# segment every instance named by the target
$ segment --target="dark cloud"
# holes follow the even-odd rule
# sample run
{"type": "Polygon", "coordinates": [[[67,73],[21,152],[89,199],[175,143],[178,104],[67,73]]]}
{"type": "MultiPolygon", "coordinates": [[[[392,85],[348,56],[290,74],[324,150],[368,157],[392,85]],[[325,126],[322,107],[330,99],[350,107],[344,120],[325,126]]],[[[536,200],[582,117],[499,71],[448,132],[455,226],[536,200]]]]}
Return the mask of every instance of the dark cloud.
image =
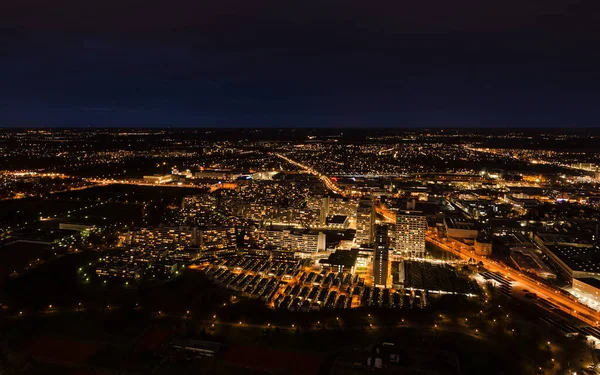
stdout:
{"type": "Polygon", "coordinates": [[[5,0],[0,6],[0,126],[29,125],[135,125],[364,126],[597,126],[600,112],[595,102],[600,93],[600,22],[597,5],[581,1],[433,1],[394,2],[336,1],[303,2],[275,1],[154,1],[5,0]]]}

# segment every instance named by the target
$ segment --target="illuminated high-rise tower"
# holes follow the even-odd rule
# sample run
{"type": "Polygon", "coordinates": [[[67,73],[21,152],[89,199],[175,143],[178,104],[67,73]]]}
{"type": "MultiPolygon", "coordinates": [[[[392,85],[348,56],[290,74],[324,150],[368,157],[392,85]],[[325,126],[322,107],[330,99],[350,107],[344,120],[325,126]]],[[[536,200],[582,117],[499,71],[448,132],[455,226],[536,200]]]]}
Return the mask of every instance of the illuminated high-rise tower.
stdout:
{"type": "Polygon", "coordinates": [[[387,287],[389,275],[389,245],[388,226],[384,225],[378,225],[375,227],[374,240],[375,247],[374,251],[373,270],[374,286],[387,287]]]}
{"type": "Polygon", "coordinates": [[[427,223],[425,215],[419,211],[398,211],[396,217],[396,224],[395,228],[396,232],[395,251],[406,257],[425,257],[425,238],[427,227],[427,223]]]}
{"type": "Polygon", "coordinates": [[[374,227],[375,219],[375,208],[372,199],[361,199],[358,204],[356,222],[356,243],[360,245],[365,244],[369,244],[373,242],[374,227]]]}

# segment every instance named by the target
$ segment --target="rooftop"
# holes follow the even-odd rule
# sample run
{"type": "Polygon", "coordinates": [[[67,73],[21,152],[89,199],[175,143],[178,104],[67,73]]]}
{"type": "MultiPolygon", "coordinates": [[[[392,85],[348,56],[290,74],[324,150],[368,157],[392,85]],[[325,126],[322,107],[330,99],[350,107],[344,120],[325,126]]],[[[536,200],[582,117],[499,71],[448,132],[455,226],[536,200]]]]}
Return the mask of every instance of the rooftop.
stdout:
{"type": "Polygon", "coordinates": [[[577,280],[584,283],[592,286],[598,289],[600,289],[600,279],[594,278],[578,278],[577,280]]]}
{"type": "Polygon", "coordinates": [[[397,210],[396,215],[398,216],[396,217],[407,216],[423,216],[423,212],[414,210],[397,210]]]}
{"type": "Polygon", "coordinates": [[[600,247],[584,247],[565,245],[547,245],[548,249],[559,258],[570,268],[574,271],[587,272],[600,273],[600,247]]]}
{"type": "Polygon", "coordinates": [[[564,234],[552,233],[537,233],[536,237],[546,244],[570,243],[575,244],[587,245],[591,246],[583,239],[575,235],[564,234]]]}
{"type": "Polygon", "coordinates": [[[359,252],[358,248],[351,250],[336,250],[334,253],[330,254],[328,258],[320,260],[321,265],[322,264],[339,266],[348,267],[352,267],[355,265],[359,252]]]}
{"type": "Polygon", "coordinates": [[[460,217],[445,217],[445,222],[448,228],[457,229],[463,229],[468,230],[475,229],[475,223],[472,221],[468,219],[460,217]]]}
{"type": "Polygon", "coordinates": [[[187,348],[199,349],[210,350],[216,352],[223,346],[221,343],[217,342],[201,340],[195,340],[195,339],[179,337],[172,340],[170,345],[174,347],[187,348]]]}
{"type": "Polygon", "coordinates": [[[347,220],[347,216],[343,215],[334,215],[327,221],[331,224],[337,224],[341,225],[345,223],[347,220]]]}

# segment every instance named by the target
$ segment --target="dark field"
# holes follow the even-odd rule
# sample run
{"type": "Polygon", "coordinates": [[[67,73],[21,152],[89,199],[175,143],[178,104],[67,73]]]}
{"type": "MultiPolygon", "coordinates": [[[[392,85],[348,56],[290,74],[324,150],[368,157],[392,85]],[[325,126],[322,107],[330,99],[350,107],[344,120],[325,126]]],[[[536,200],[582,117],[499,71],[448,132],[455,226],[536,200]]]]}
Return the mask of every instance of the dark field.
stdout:
{"type": "MultiPolygon", "coordinates": [[[[160,332],[167,332],[169,337],[176,335],[214,340],[231,346],[238,345],[315,353],[325,356],[324,367],[329,366],[328,358],[339,355],[347,361],[364,361],[363,351],[370,344],[383,341],[394,342],[407,350],[440,351],[454,353],[458,359],[463,374],[520,374],[519,369],[530,368],[530,363],[542,363],[550,359],[542,344],[546,341],[563,342],[565,337],[539,325],[534,315],[525,319],[503,317],[509,310],[512,316],[515,311],[505,300],[495,300],[488,306],[479,300],[448,296],[432,300],[429,309],[400,310],[369,308],[308,313],[297,313],[269,309],[261,302],[233,294],[213,284],[198,271],[188,270],[175,280],[133,288],[120,281],[100,283],[89,270],[102,254],[96,252],[83,252],[52,261],[17,278],[7,279],[2,292],[4,329],[19,338],[25,347],[40,336],[61,337],[97,347],[84,363],[102,368],[134,368],[142,372],[160,366],[160,359],[141,350],[160,332]],[[501,310],[495,306],[500,303],[507,306],[501,310]],[[485,319],[478,313],[485,308],[485,319]],[[84,281],[86,272],[91,280],[84,281]]],[[[222,358],[218,358],[205,365],[223,367],[222,358]]],[[[580,345],[574,341],[568,345],[580,345]]]]}
{"type": "Polygon", "coordinates": [[[42,261],[54,256],[55,250],[51,247],[53,246],[18,242],[0,247],[0,266],[8,273],[15,271],[19,271],[30,264],[33,261],[41,260],[42,261]]]}

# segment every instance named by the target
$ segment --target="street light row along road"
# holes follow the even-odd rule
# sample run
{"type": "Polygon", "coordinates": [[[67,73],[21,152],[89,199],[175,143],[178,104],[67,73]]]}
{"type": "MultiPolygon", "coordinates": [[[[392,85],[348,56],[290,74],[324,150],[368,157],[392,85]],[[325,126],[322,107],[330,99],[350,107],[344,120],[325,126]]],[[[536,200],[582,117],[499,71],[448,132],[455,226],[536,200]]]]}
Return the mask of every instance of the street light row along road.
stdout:
{"type": "Polygon", "coordinates": [[[427,235],[426,241],[442,249],[460,257],[466,260],[472,259],[483,264],[488,271],[497,272],[511,279],[520,283],[531,292],[535,293],[540,297],[552,302],[564,312],[592,326],[598,326],[600,321],[600,313],[577,301],[569,298],[560,293],[558,289],[548,286],[516,270],[471,252],[466,252],[440,241],[431,235],[427,235]]]}
{"type": "Polygon", "coordinates": [[[328,189],[337,194],[345,195],[342,189],[341,189],[328,177],[309,166],[300,163],[283,155],[278,153],[274,153],[274,155],[286,161],[291,164],[296,166],[317,177],[321,180],[328,189]]]}

